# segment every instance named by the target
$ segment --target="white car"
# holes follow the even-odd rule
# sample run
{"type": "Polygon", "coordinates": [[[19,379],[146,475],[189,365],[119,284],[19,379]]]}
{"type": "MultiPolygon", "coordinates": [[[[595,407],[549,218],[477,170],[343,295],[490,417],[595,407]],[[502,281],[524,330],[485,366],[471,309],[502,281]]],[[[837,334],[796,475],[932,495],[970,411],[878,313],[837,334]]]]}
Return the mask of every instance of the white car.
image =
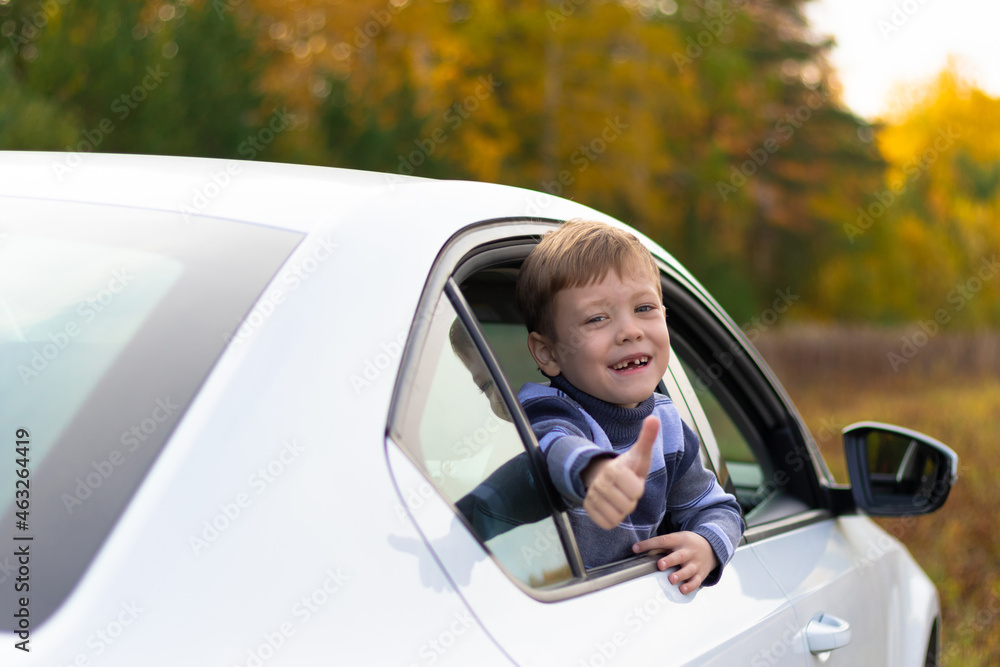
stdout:
{"type": "Polygon", "coordinates": [[[539,470],[537,444],[514,395],[524,381],[539,381],[512,298],[518,267],[540,237],[567,219],[582,217],[627,226],[583,205],[527,190],[480,183],[430,180],[328,168],[171,157],[0,152],[0,433],[3,441],[0,546],[0,654],[4,665],[40,665],[524,665],[923,665],[935,660],[940,619],[937,591],[903,546],[865,516],[932,512],[944,502],[957,470],[955,453],[927,436],[877,423],[856,424],[844,431],[853,489],[836,485],[788,397],[739,328],[676,259],[640,233],[660,266],[673,354],[661,386],[702,440],[703,461],[743,506],[748,531],[717,585],[683,596],[647,555],[585,571],[562,505],[539,470]],[[470,508],[469,496],[489,475],[509,474],[509,494],[470,508]],[[471,359],[455,356],[456,334],[474,342],[471,359]]]}

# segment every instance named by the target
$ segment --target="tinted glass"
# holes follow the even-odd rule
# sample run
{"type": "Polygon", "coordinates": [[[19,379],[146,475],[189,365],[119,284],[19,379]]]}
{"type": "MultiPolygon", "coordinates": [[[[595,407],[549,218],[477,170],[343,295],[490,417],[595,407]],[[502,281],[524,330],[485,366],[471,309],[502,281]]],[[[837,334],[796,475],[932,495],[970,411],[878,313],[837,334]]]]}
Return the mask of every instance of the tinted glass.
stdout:
{"type": "MultiPolygon", "coordinates": [[[[0,495],[0,577],[9,574],[16,546],[31,542],[31,620],[35,626],[53,612],[75,585],[122,512],[205,377],[261,291],[300,240],[301,234],[226,221],[191,218],[186,221],[178,214],[72,204],[6,200],[0,230],[0,437],[9,446],[0,462],[2,488],[13,489],[15,477],[28,480],[28,505],[15,506],[13,491],[0,495]],[[13,456],[15,432],[25,433],[24,465],[13,456]],[[33,538],[15,542],[13,536],[33,538]]],[[[12,629],[14,595],[0,597],[4,629],[12,629]]]]}
{"type": "Polygon", "coordinates": [[[717,446],[728,470],[735,494],[744,510],[749,511],[774,489],[766,487],[762,468],[743,432],[724,405],[734,405],[733,401],[727,399],[721,379],[712,377],[704,368],[712,368],[711,363],[691,358],[690,346],[681,344],[680,338],[674,335],[675,349],[683,352],[679,358],[709,424],[717,446]]]}
{"type": "Polygon", "coordinates": [[[416,418],[407,420],[407,429],[401,436],[403,447],[445,499],[455,506],[456,511],[509,574],[529,586],[540,587],[565,581],[572,575],[554,522],[523,443],[483,359],[446,296],[441,295],[412,386],[409,406],[416,418]]]}

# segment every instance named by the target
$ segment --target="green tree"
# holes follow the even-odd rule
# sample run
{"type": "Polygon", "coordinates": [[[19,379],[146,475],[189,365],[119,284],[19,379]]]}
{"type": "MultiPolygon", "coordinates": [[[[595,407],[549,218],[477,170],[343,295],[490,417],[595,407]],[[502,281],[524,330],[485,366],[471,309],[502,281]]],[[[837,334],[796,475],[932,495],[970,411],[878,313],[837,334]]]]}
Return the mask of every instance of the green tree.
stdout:
{"type": "MultiPolygon", "coordinates": [[[[34,99],[45,100],[59,110],[60,148],[81,151],[102,151],[237,157],[240,143],[270,120],[256,83],[263,66],[254,49],[255,34],[239,23],[236,12],[216,12],[208,1],[174,5],[168,2],[134,3],[111,0],[96,0],[88,3],[13,3],[0,22],[15,37],[19,26],[44,22],[26,42],[8,39],[6,58],[11,62],[4,84],[34,99]],[[65,127],[79,128],[77,136],[68,138],[65,127]]],[[[22,142],[5,141],[3,147],[31,145],[35,140],[26,137],[22,142]]],[[[55,147],[50,139],[35,146],[55,147]]]]}

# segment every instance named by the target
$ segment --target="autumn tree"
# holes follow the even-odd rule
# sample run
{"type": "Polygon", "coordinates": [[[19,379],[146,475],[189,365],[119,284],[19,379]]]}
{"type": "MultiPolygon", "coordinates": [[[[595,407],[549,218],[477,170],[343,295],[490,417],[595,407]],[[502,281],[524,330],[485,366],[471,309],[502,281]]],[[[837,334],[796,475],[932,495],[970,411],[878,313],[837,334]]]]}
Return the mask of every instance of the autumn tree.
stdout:
{"type": "Polygon", "coordinates": [[[854,246],[854,252],[829,261],[821,277],[824,307],[845,316],[892,322],[925,321],[928,327],[996,327],[1000,322],[1000,188],[1000,132],[992,121],[1000,111],[1000,99],[994,99],[964,80],[954,64],[926,86],[902,91],[877,140],[888,164],[882,181],[842,226],[843,237],[854,246]]]}

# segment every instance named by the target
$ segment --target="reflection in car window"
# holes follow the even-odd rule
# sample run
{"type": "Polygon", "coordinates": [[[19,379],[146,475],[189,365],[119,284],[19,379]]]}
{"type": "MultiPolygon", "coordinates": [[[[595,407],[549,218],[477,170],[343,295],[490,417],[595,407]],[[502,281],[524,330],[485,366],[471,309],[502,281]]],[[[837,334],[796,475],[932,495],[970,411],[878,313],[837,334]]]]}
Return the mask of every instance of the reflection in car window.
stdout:
{"type": "MultiPolygon", "coordinates": [[[[24,202],[0,220],[0,305],[0,431],[11,435],[21,428],[30,435],[30,517],[23,523],[44,533],[43,547],[32,560],[32,621],[42,623],[72,591],[154,461],[211,368],[266,285],[301,240],[302,234],[240,223],[193,217],[189,223],[180,214],[56,202],[24,202]]],[[[0,564],[16,562],[14,493],[0,497],[0,564]]],[[[14,629],[14,596],[0,596],[0,628],[14,629]]]]}
{"type": "Polygon", "coordinates": [[[21,362],[4,377],[11,386],[10,400],[30,394],[49,399],[14,406],[19,419],[34,426],[35,445],[31,457],[37,466],[45,458],[68,422],[183,271],[183,264],[176,259],[132,248],[74,240],[18,234],[6,240],[0,272],[0,345],[11,354],[4,359],[21,362]]]}
{"type": "Polygon", "coordinates": [[[420,412],[418,433],[403,435],[403,446],[446,500],[452,503],[480,540],[511,575],[529,586],[540,587],[569,580],[571,571],[554,522],[524,446],[486,364],[446,296],[441,296],[416,373],[431,376],[420,412]]]}
{"type": "Polygon", "coordinates": [[[690,366],[684,359],[680,358],[681,364],[689,378],[694,378],[692,386],[711,426],[721,454],[727,462],[756,463],[756,458],[746,440],[732,419],[727,413],[707,383],[694,374],[690,366]]]}
{"type": "MultiPolygon", "coordinates": [[[[676,349],[683,352],[678,356],[685,373],[688,377],[710,427],[720,454],[728,470],[735,494],[744,512],[748,512],[762,500],[761,490],[764,486],[764,475],[762,467],[748,441],[724,405],[725,397],[720,398],[717,394],[726,391],[720,379],[713,379],[698,373],[693,366],[688,348],[675,334],[674,338],[676,349]]],[[[732,401],[725,401],[729,405],[732,401]]]]}

